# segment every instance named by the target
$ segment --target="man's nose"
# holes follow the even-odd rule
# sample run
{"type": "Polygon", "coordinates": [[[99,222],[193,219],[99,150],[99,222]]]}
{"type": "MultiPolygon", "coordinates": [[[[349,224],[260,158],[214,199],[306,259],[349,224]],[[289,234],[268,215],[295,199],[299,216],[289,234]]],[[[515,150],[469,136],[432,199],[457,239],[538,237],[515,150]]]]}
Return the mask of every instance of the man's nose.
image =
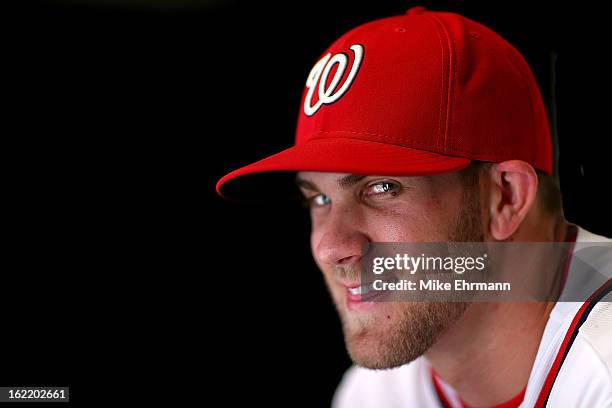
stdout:
{"type": "Polygon", "coordinates": [[[343,266],[348,266],[357,265],[361,258],[363,249],[370,241],[368,235],[360,228],[360,224],[357,217],[345,211],[337,211],[336,213],[332,213],[325,223],[317,227],[319,230],[313,235],[313,251],[315,256],[319,262],[330,265],[343,266]]]}

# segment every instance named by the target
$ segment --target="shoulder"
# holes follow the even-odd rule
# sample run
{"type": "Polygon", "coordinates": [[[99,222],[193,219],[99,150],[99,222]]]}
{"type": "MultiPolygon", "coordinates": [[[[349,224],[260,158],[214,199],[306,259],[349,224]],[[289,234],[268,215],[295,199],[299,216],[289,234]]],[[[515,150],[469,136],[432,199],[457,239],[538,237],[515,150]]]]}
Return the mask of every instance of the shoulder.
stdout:
{"type": "Polygon", "coordinates": [[[581,227],[577,226],[578,230],[576,241],[579,242],[612,242],[612,239],[604,236],[595,234],[581,227]]]}
{"type": "Polygon", "coordinates": [[[427,378],[425,374],[427,370],[426,363],[422,357],[414,361],[398,368],[383,370],[372,370],[354,366],[348,369],[336,391],[332,404],[333,408],[356,408],[377,407],[424,406],[420,402],[428,402],[429,394],[427,378]]]}
{"type": "Polygon", "coordinates": [[[612,278],[612,240],[601,235],[597,235],[578,227],[578,231],[575,242],[572,249],[570,265],[563,291],[558,302],[582,302],[586,300],[610,279],[612,278]]]}

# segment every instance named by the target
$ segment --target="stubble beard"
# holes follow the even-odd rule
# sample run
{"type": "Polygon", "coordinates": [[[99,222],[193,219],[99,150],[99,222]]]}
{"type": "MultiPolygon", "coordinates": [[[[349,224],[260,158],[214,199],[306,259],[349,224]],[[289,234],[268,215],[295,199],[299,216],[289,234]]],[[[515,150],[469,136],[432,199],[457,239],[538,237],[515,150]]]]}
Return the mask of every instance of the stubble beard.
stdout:
{"type": "MultiPolygon", "coordinates": [[[[340,316],[347,350],[353,362],[362,367],[373,369],[389,369],[409,363],[425,353],[450,327],[462,317],[469,304],[463,302],[396,302],[378,303],[374,313],[350,313],[344,306],[337,303],[340,297],[336,297],[336,307],[340,316]]],[[[449,242],[480,242],[484,240],[480,218],[480,207],[476,192],[473,188],[467,188],[462,195],[460,210],[449,236],[449,242]]]]}

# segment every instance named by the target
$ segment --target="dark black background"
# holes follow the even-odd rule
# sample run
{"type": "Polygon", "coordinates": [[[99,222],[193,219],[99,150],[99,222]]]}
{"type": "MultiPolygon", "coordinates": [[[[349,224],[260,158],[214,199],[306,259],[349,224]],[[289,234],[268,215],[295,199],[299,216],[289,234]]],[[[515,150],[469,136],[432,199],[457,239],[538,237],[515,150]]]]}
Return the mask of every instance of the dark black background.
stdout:
{"type": "Polygon", "coordinates": [[[567,219],[599,234],[612,236],[607,194],[609,190],[609,73],[605,61],[611,35],[600,3],[521,2],[429,1],[289,1],[199,2],[76,1],[3,3],[5,92],[4,172],[7,231],[5,283],[2,307],[5,319],[0,383],[8,385],[72,385],[73,400],[95,400],[113,384],[144,384],[142,389],[168,393],[156,385],[181,383],[201,393],[218,395],[229,404],[239,399],[289,406],[299,403],[325,407],[348,363],[336,315],[309,252],[307,214],[299,207],[274,200],[249,205],[225,202],[216,197],[213,185],[224,173],[291,145],[304,80],[316,59],[332,41],[350,28],[373,19],[402,13],[414,4],[459,12],[496,30],[523,52],[536,74],[546,100],[550,101],[550,52],[557,53],[557,93],[561,183],[567,219]]]}

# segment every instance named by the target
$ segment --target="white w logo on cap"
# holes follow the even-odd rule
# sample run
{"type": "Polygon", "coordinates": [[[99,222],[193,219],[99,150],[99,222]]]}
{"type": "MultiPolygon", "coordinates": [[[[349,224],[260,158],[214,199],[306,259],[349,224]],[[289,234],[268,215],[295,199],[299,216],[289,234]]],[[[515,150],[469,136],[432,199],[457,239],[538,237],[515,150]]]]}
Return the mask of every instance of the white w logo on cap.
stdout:
{"type": "Polygon", "coordinates": [[[348,62],[348,58],[346,54],[342,53],[335,54],[334,56],[330,53],[325,56],[315,64],[310,73],[306,82],[306,86],[308,90],[304,103],[304,113],[308,116],[312,116],[322,105],[334,103],[346,92],[352,83],[361,63],[363,55],[363,45],[355,44],[350,47],[354,54],[354,60],[350,71],[345,81],[338,90],[334,92],[345,72],[348,62]],[[330,83],[326,86],[329,74],[335,63],[339,65],[330,83]],[[312,98],[316,87],[318,91],[318,101],[312,106],[312,98]]]}

